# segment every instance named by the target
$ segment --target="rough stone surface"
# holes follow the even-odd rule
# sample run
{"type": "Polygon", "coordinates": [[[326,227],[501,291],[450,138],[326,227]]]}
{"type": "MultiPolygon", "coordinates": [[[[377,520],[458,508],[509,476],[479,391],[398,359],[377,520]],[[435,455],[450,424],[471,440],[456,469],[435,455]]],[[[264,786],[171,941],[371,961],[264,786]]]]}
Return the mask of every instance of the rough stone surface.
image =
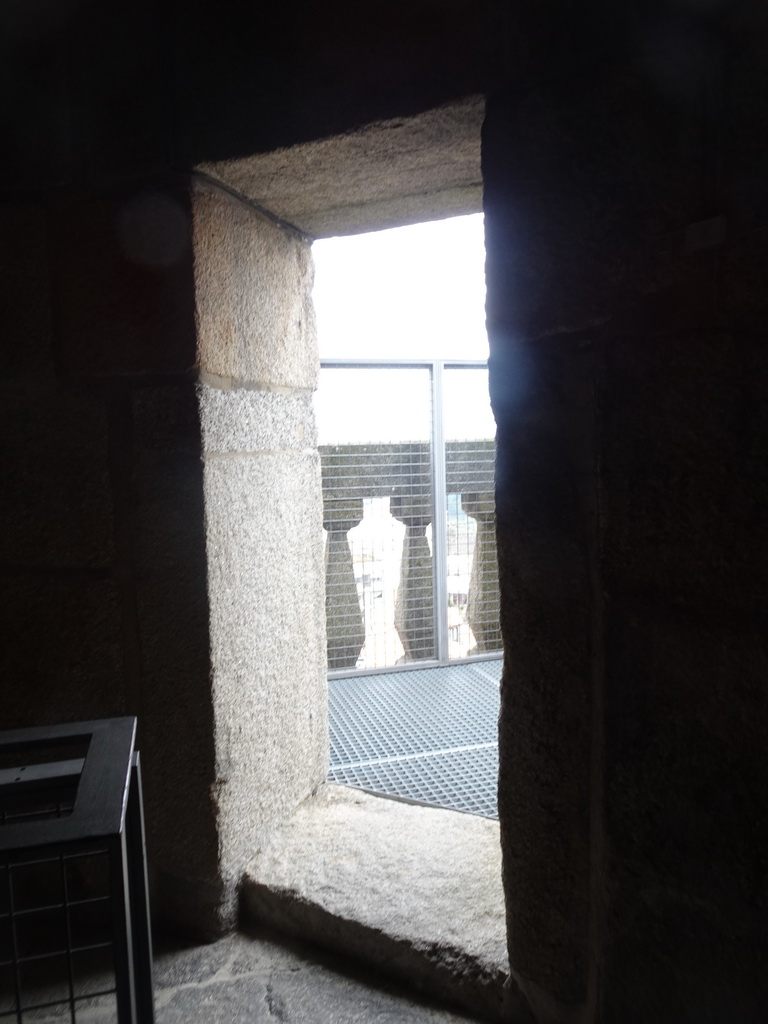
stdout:
{"type": "Polygon", "coordinates": [[[199,165],[199,169],[315,238],[368,231],[477,212],[481,208],[480,131],[485,109],[482,97],[474,97],[409,118],[381,122],[341,136],[232,161],[199,165]]]}
{"type": "Polygon", "coordinates": [[[312,264],[309,244],[223,192],[197,191],[194,196],[195,279],[200,370],[199,409],[205,452],[204,485],[215,771],[208,793],[215,809],[219,857],[218,876],[224,887],[227,920],[234,921],[237,884],[259,838],[270,834],[324,778],[328,756],[325,627],[323,609],[322,504],[311,397],[318,369],[313,308],[311,304],[312,264]]]}
{"type": "Polygon", "coordinates": [[[287,394],[271,391],[237,389],[223,390],[202,385],[200,389],[204,447],[207,452],[239,452],[301,450],[313,448],[316,441],[311,391],[295,391],[287,394]]]}
{"type": "Polygon", "coordinates": [[[766,1002],[765,848],[765,699],[766,501],[764,388],[763,187],[744,181],[745,163],[765,164],[764,133],[757,133],[748,93],[765,74],[752,47],[695,19],[685,25],[655,24],[632,62],[592,63],[544,86],[500,97],[486,121],[484,150],[491,392],[499,426],[497,474],[498,545],[506,658],[500,736],[500,812],[512,966],[542,1021],[581,1019],[662,1024],[759,1020],[766,1002]]]}
{"type": "Polygon", "coordinates": [[[468,598],[467,619],[476,642],[476,650],[482,652],[494,652],[502,648],[498,576],[498,558],[496,546],[495,500],[492,492],[478,494],[470,492],[461,494],[462,510],[476,521],[476,533],[468,598]]]}
{"type": "MultiPolygon", "coordinates": [[[[501,1017],[507,965],[498,826],[491,821],[444,810],[416,807],[326,784],[316,797],[304,803],[249,865],[243,891],[245,911],[249,918],[328,945],[360,960],[372,962],[395,976],[407,976],[411,983],[433,993],[440,991],[496,1020],[501,1017]]],[[[508,1006],[509,1020],[526,1020],[525,1007],[512,996],[508,1006]]]]}
{"type": "MultiPolygon", "coordinates": [[[[186,210],[188,181],[150,178],[160,163],[180,171],[337,136],[360,126],[426,111],[460,96],[489,94],[483,148],[494,407],[499,420],[499,555],[503,565],[502,617],[508,654],[500,744],[506,892],[513,967],[540,982],[539,1018],[627,1024],[763,1022],[766,1002],[765,759],[766,383],[768,144],[766,126],[768,6],[762,2],[514,3],[497,0],[395,0],[379,5],[229,2],[7,2],[0,6],[4,235],[2,371],[15,380],[178,373],[196,366],[193,262],[170,265],[174,196],[186,210]],[[597,507],[596,537],[585,545],[584,516],[597,507]],[[590,420],[598,437],[592,448],[583,434],[590,420]]],[[[213,907],[223,899],[212,783],[216,779],[199,449],[126,448],[110,471],[121,492],[114,504],[115,559],[102,561],[104,537],[85,505],[100,505],[104,449],[62,421],[62,444],[40,410],[41,401],[17,402],[4,440],[36,457],[10,454],[4,562],[2,723],[133,710],[143,672],[142,717],[152,844],[165,826],[161,893],[173,892],[178,920],[190,923],[195,899],[213,907]],[[89,495],[82,505],[48,455],[54,452],[89,495]],[[45,505],[45,476],[60,523],[45,505]]],[[[259,274],[235,265],[245,251],[212,211],[211,264],[230,251],[209,324],[226,338],[221,378],[272,387],[295,317],[251,349],[256,304],[241,298],[251,281],[309,280],[284,252],[259,274]],[[230,303],[241,320],[227,325],[230,303]]],[[[135,434],[181,430],[169,389],[135,434]]],[[[312,387],[310,359],[286,378],[290,386],[312,387]]],[[[375,200],[371,220],[391,216],[375,200]]],[[[232,723],[241,709],[225,702],[232,723]]]]}
{"type": "Polygon", "coordinates": [[[216,729],[216,797],[222,871],[236,883],[256,847],[324,779],[328,754],[320,478],[317,453],[206,455],[205,490],[213,695],[216,729]]]}
{"type": "Polygon", "coordinates": [[[584,998],[587,982],[590,755],[591,662],[590,489],[595,468],[590,466],[591,360],[568,340],[542,344],[538,351],[511,345],[508,337],[491,332],[492,357],[507,360],[490,376],[499,420],[496,499],[502,631],[507,653],[501,687],[499,806],[506,882],[515,912],[510,918],[510,956],[513,969],[569,1003],[584,998]],[[526,395],[513,404],[500,374],[514,374],[516,359],[525,374],[526,395]],[[542,913],[541,893],[548,893],[547,913],[542,913]]]}
{"type": "Polygon", "coordinates": [[[434,1005],[375,976],[304,945],[288,945],[260,932],[254,934],[234,935],[207,947],[175,948],[161,942],[156,953],[154,969],[157,1024],[268,1024],[277,1020],[289,1024],[453,1024],[476,1019],[441,1005],[434,1005]]]}
{"type": "MultiPolygon", "coordinates": [[[[479,1019],[474,1014],[470,1018],[441,1000],[426,1001],[412,991],[318,949],[254,929],[204,946],[190,946],[162,934],[155,941],[153,972],[155,1018],[158,1024],[313,1024],[456,1024],[479,1019]]],[[[92,954],[91,960],[77,962],[76,984],[78,994],[94,993],[77,1004],[77,1018],[85,1024],[112,1024],[115,1020],[114,996],[102,997],[94,994],[111,988],[115,978],[102,959],[92,954]]],[[[42,1002],[44,998],[66,999],[69,993],[65,975],[57,985],[50,985],[50,971],[25,977],[25,990],[42,1002]]],[[[66,1005],[45,1012],[45,1024],[64,1021],[69,1015],[66,1005]]],[[[0,1006],[6,1009],[13,995],[4,988],[0,993],[0,1006]]]]}
{"type": "Polygon", "coordinates": [[[199,365],[205,372],[241,383],[304,388],[314,388],[318,372],[314,309],[310,300],[313,272],[309,242],[279,227],[247,205],[221,192],[197,190],[193,198],[195,282],[199,365]]]}

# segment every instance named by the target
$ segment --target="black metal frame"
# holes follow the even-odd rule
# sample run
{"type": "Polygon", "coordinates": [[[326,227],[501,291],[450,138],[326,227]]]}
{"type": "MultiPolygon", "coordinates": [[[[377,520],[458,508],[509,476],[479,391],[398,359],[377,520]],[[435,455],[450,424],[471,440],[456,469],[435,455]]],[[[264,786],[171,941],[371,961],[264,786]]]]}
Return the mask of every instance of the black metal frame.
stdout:
{"type": "Polygon", "coordinates": [[[5,887],[5,907],[0,903],[0,926],[6,929],[9,949],[0,954],[0,968],[13,975],[13,1008],[0,1007],[0,1020],[24,1024],[25,1013],[49,1007],[68,1007],[71,1024],[77,1023],[77,1006],[85,999],[110,996],[115,998],[119,1024],[154,1024],[151,942],[139,752],[134,751],[136,718],[121,718],[50,727],[0,732],[0,756],[16,755],[29,761],[39,751],[88,744],[85,756],[0,771],[0,875],[5,887]],[[47,866],[60,873],[60,898],[51,904],[23,909],[16,907],[15,869],[47,866]],[[51,1001],[29,1002],[23,979],[25,965],[66,960],[68,996],[51,1001]],[[115,987],[78,994],[73,966],[78,955],[108,948],[112,949],[115,987]],[[109,884],[106,893],[79,899],[71,897],[67,880],[70,863],[83,857],[107,859],[109,884]],[[22,919],[37,914],[42,922],[45,914],[60,914],[64,925],[61,936],[65,941],[41,952],[23,953],[17,936],[22,919]],[[111,940],[93,943],[73,941],[72,920],[75,909],[102,904],[109,910],[111,940]]]}

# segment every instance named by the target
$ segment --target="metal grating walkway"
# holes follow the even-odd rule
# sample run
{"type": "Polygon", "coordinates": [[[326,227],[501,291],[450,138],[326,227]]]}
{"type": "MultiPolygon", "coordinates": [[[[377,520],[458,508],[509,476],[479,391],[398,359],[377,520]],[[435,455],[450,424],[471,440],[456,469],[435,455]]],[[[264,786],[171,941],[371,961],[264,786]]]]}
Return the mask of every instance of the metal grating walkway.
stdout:
{"type": "Polygon", "coordinates": [[[431,668],[329,680],[329,711],[331,752],[329,781],[358,788],[497,819],[497,799],[499,687],[502,659],[431,668]]]}

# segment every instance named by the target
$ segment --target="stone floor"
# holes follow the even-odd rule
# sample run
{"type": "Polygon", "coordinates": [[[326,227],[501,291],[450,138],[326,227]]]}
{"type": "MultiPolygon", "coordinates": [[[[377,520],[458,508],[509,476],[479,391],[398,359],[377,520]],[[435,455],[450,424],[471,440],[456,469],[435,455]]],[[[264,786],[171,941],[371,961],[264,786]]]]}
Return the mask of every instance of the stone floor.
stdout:
{"type": "Polygon", "coordinates": [[[243,919],[378,968],[387,963],[391,973],[438,996],[452,999],[471,1013],[502,1020],[508,964],[498,821],[435,807],[420,807],[328,783],[310,801],[306,801],[249,865],[241,886],[243,919]]]}
{"type": "Polygon", "coordinates": [[[397,987],[316,950],[295,944],[288,945],[263,934],[230,936],[212,945],[184,948],[158,944],[155,959],[155,992],[157,1024],[333,1024],[465,1024],[474,1018],[423,1001],[397,987]]]}

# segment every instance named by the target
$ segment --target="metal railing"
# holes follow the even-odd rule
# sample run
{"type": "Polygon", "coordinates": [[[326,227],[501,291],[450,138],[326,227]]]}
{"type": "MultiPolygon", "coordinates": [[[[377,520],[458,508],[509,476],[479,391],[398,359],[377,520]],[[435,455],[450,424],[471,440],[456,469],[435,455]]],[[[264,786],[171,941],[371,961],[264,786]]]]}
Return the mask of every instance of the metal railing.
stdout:
{"type": "Polygon", "coordinates": [[[317,405],[326,537],[326,602],[329,671],[333,675],[381,671],[497,656],[500,648],[493,492],[495,443],[493,422],[487,395],[486,364],[434,361],[323,362],[317,405]]]}

